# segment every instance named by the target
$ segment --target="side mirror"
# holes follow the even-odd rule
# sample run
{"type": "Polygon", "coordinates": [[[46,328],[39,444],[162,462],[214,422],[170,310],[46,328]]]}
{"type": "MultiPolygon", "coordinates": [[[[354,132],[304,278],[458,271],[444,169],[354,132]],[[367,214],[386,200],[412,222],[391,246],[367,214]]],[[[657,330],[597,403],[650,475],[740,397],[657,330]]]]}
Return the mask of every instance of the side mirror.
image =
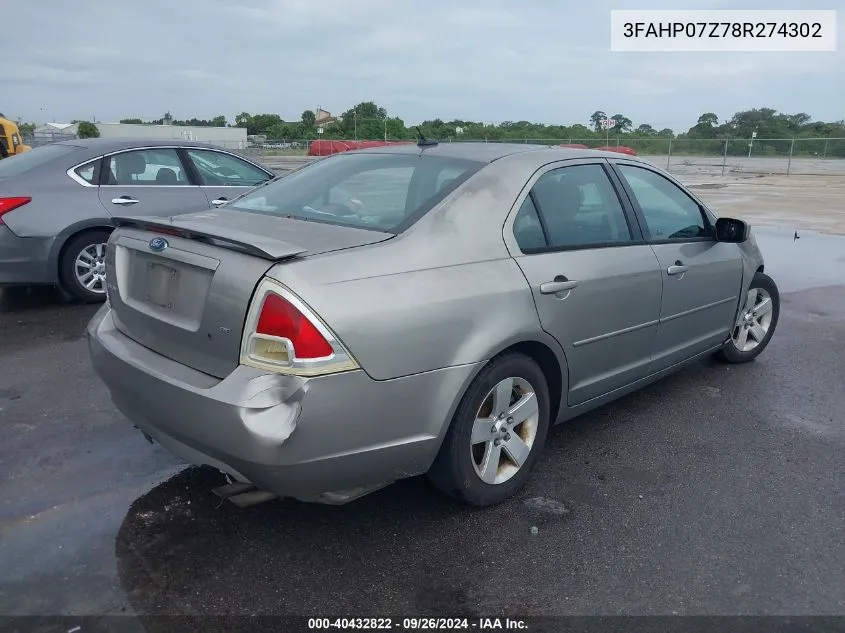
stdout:
{"type": "Polygon", "coordinates": [[[749,227],[746,222],[740,220],[729,218],[719,218],[716,222],[715,227],[716,233],[716,237],[719,242],[736,243],[741,243],[747,240],[749,231],[749,227]]]}

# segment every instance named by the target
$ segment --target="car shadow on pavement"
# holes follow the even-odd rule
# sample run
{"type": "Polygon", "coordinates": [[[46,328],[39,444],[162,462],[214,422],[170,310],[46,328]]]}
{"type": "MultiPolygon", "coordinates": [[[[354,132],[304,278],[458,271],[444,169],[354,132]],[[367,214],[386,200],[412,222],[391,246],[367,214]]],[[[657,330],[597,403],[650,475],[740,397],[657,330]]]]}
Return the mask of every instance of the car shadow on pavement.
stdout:
{"type": "MultiPolygon", "coordinates": [[[[405,616],[456,614],[484,617],[516,607],[542,613],[550,608],[541,591],[535,604],[524,603],[526,595],[500,595],[501,588],[525,575],[524,582],[548,564],[546,548],[565,548],[572,532],[595,520],[593,515],[619,503],[604,492],[623,495],[628,503],[639,503],[634,490],[643,485],[643,474],[628,467],[629,459],[616,454],[608,440],[638,406],[637,396],[628,396],[613,407],[606,407],[554,428],[526,488],[509,501],[487,508],[469,508],[441,494],[423,477],[405,479],[341,507],[278,500],[242,509],[214,495],[212,489],[227,482],[217,470],[191,466],[136,500],[130,507],[116,537],[116,556],[121,584],[135,613],[152,616],[145,624],[148,631],[167,631],[172,621],[155,617],[162,615],[218,615],[261,614],[322,616],[329,612],[344,614],[401,614],[405,616]]],[[[671,391],[673,383],[690,379],[685,371],[646,391],[646,395],[671,391]]],[[[713,361],[706,361],[691,373],[707,372],[713,361]]]]}
{"type": "MultiPolygon", "coordinates": [[[[284,499],[242,509],[214,495],[211,489],[226,482],[217,470],[191,466],[136,500],[128,511],[115,540],[120,581],[136,613],[154,615],[177,614],[248,614],[263,613],[298,615],[325,613],[327,609],[341,613],[360,613],[364,606],[375,609],[403,604],[403,613],[467,611],[465,571],[458,552],[449,553],[452,529],[480,510],[464,507],[439,493],[422,477],[405,480],[343,506],[310,504],[284,499]],[[397,576],[403,577],[401,595],[379,595],[387,584],[392,587],[397,576]],[[418,548],[428,551],[420,557],[418,548]]],[[[475,535],[495,541],[497,528],[488,514],[475,535]]]]}
{"type": "Polygon", "coordinates": [[[67,304],[69,300],[62,291],[53,286],[13,286],[5,288],[0,288],[0,313],[11,313],[50,308],[67,304]]]}
{"type": "Polygon", "coordinates": [[[61,292],[51,287],[12,287],[0,289],[0,352],[25,353],[37,346],[64,341],[74,341],[84,337],[86,325],[101,304],[74,303],[64,298],[61,292]]]}

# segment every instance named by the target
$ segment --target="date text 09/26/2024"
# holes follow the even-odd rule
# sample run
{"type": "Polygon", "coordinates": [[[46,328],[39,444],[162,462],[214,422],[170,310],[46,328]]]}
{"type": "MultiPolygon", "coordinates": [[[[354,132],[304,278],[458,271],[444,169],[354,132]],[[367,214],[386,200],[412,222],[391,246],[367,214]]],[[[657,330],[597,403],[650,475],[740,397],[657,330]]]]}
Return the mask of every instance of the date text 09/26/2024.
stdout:
{"type": "Polygon", "coordinates": [[[307,624],[308,630],[389,630],[412,631],[459,630],[492,631],[507,630],[515,630],[528,631],[528,626],[524,620],[518,619],[491,617],[491,618],[361,618],[309,618],[307,624]]]}

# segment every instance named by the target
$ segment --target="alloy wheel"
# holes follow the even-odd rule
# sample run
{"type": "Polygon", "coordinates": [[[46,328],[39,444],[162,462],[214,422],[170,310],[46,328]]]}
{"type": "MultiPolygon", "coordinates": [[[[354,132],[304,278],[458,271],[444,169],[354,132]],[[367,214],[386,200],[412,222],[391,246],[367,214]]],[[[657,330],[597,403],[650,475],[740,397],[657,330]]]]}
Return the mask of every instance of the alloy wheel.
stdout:
{"type": "Polygon", "coordinates": [[[470,443],[474,469],[479,478],[487,484],[498,485],[511,479],[527,461],[538,432],[539,409],[537,396],[532,386],[523,378],[511,377],[500,381],[490,390],[479,408],[474,421],[470,443]]]}
{"type": "Polygon", "coordinates": [[[773,305],[771,297],[767,291],[761,288],[751,288],[747,294],[746,301],[732,333],[732,341],[737,350],[741,352],[748,352],[754,350],[765,338],[771,326],[773,305]]]}
{"type": "Polygon", "coordinates": [[[90,292],[103,295],[106,291],[105,270],[106,243],[99,243],[86,246],[77,256],[74,262],[74,274],[77,281],[81,286],[90,292]]]}

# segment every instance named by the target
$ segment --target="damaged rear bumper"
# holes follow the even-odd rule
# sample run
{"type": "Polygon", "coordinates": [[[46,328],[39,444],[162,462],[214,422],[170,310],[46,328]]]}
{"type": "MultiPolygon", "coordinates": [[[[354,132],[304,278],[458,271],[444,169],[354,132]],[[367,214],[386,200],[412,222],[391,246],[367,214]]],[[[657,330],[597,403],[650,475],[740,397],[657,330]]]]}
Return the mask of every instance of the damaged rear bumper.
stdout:
{"type": "Polygon", "coordinates": [[[184,366],[136,343],[116,329],[108,305],[104,305],[88,325],[89,348],[94,368],[108,388],[115,406],[148,436],[188,462],[212,466],[266,491],[307,501],[343,503],[398,479],[425,473],[433,462],[459,395],[476,371],[476,365],[454,367],[392,380],[376,381],[360,370],[309,379],[268,373],[241,365],[222,381],[184,366]]]}

